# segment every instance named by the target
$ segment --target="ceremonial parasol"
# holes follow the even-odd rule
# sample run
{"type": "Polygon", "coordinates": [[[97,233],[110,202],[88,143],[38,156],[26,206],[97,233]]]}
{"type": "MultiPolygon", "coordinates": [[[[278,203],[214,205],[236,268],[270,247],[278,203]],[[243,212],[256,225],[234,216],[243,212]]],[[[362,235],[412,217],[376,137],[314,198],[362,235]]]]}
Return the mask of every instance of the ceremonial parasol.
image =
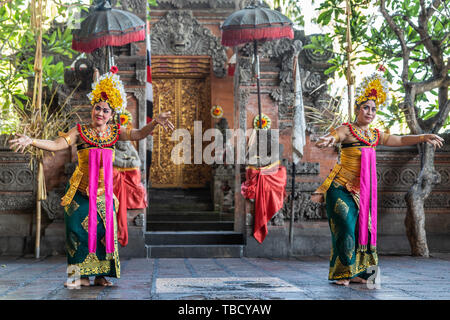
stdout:
{"type": "Polygon", "coordinates": [[[222,26],[222,44],[226,46],[235,46],[246,43],[253,42],[254,50],[255,74],[257,84],[258,100],[259,128],[262,129],[262,123],[260,89],[260,72],[258,52],[258,42],[262,42],[285,38],[293,39],[294,35],[292,27],[293,23],[285,16],[279,12],[268,8],[262,7],[261,1],[253,1],[253,4],[231,14],[224,22],[222,26]]]}
{"type": "MultiPolygon", "coordinates": [[[[262,112],[260,92],[260,66],[258,52],[258,42],[263,42],[285,38],[294,39],[294,34],[292,26],[293,24],[291,20],[279,12],[268,8],[262,7],[261,2],[255,0],[251,5],[230,15],[224,22],[222,26],[222,44],[226,46],[236,46],[242,44],[253,42],[254,54],[253,52],[254,69],[257,86],[259,129],[262,130],[262,112]]],[[[295,187],[295,163],[293,163],[293,184],[295,187]]],[[[257,145],[257,153],[259,154],[259,136],[258,134],[257,145]]],[[[294,186],[292,192],[292,203],[294,195],[294,186]]],[[[291,215],[295,216],[292,210],[291,215]]],[[[293,225],[291,220],[291,230],[293,225]]],[[[258,167],[259,165],[259,156],[258,158],[258,167]]],[[[292,236],[290,238],[292,244],[292,236]]]]}
{"type": "Polygon", "coordinates": [[[145,22],[135,15],[127,11],[112,8],[110,0],[96,0],[94,8],[90,14],[81,22],[80,29],[73,30],[72,48],[77,51],[89,53],[99,48],[107,47],[107,54],[109,67],[114,64],[109,46],[122,46],[129,43],[145,40],[145,22]]]}

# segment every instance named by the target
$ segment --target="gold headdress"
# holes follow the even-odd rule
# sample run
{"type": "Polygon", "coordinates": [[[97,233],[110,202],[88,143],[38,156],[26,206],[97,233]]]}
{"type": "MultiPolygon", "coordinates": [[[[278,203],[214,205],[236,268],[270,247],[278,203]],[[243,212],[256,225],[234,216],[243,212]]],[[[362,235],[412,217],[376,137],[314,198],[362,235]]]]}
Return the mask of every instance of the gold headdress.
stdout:
{"type": "Polygon", "coordinates": [[[372,100],[375,102],[377,109],[382,108],[388,104],[389,86],[387,81],[380,72],[376,72],[371,75],[367,77],[365,77],[355,91],[355,108],[365,102],[365,101],[372,100]]]}
{"type": "Polygon", "coordinates": [[[116,73],[117,71],[117,67],[113,66],[109,72],[99,77],[99,79],[92,84],[92,92],[87,95],[92,105],[93,105],[101,101],[106,101],[113,110],[120,113],[125,110],[127,101],[126,99],[126,95],[123,84],[119,77],[116,73]]]}

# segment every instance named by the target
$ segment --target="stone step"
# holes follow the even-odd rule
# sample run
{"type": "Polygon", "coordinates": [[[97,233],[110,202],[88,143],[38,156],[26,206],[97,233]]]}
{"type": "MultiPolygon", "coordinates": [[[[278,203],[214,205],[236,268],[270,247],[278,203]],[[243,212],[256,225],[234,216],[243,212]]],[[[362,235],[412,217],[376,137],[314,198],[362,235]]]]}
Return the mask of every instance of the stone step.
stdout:
{"type": "Polygon", "coordinates": [[[146,245],[147,254],[147,258],[241,258],[243,255],[243,245],[146,245]]]}
{"type": "Polygon", "coordinates": [[[230,222],[234,221],[234,213],[221,214],[217,212],[213,211],[184,211],[180,212],[168,211],[151,211],[147,216],[147,221],[197,221],[225,221],[230,222]]]}
{"type": "Polygon", "coordinates": [[[163,202],[158,202],[150,200],[149,205],[149,212],[151,213],[161,211],[171,211],[179,213],[179,212],[194,211],[196,210],[201,211],[210,211],[214,210],[212,201],[205,202],[199,201],[188,201],[171,199],[167,199],[163,202]]]}
{"type": "Polygon", "coordinates": [[[244,241],[243,234],[232,231],[147,231],[145,234],[145,241],[146,245],[197,245],[243,245],[244,241]]]}
{"type": "Polygon", "coordinates": [[[181,199],[185,201],[194,200],[198,200],[211,201],[212,197],[210,189],[204,189],[150,189],[148,196],[149,200],[157,201],[161,200],[162,201],[167,201],[167,199],[181,199]]]}
{"type": "Polygon", "coordinates": [[[149,210],[150,213],[160,211],[172,211],[176,212],[193,211],[211,211],[214,209],[211,192],[209,188],[191,188],[187,189],[177,188],[162,189],[154,188],[149,190],[148,194],[149,210]]]}
{"type": "Polygon", "coordinates": [[[184,221],[180,220],[176,221],[153,221],[155,220],[149,221],[147,219],[147,231],[234,231],[234,222],[232,221],[184,221]]]}

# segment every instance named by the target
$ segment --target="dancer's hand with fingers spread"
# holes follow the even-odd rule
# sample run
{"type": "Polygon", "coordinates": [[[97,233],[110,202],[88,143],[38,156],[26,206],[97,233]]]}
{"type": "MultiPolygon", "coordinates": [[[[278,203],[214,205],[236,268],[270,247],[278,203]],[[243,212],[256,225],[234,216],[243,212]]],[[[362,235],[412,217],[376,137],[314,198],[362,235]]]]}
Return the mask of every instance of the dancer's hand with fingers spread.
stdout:
{"type": "Polygon", "coordinates": [[[160,114],[156,117],[155,121],[162,126],[163,126],[164,130],[167,131],[167,129],[174,130],[174,126],[169,120],[171,117],[172,116],[170,111],[166,112],[164,112],[160,114]]]}
{"type": "Polygon", "coordinates": [[[423,137],[423,142],[426,142],[431,144],[432,146],[433,144],[434,149],[443,147],[443,145],[445,141],[443,138],[437,135],[433,134],[424,134],[423,137]]]}
{"type": "Polygon", "coordinates": [[[323,136],[319,138],[319,139],[315,144],[316,147],[320,148],[329,147],[333,146],[336,142],[335,138],[331,135],[326,135],[328,136],[323,136]]]}
{"type": "Polygon", "coordinates": [[[32,144],[33,140],[29,137],[23,134],[16,134],[17,139],[13,139],[9,141],[10,147],[13,151],[23,153],[26,147],[32,144]]]}

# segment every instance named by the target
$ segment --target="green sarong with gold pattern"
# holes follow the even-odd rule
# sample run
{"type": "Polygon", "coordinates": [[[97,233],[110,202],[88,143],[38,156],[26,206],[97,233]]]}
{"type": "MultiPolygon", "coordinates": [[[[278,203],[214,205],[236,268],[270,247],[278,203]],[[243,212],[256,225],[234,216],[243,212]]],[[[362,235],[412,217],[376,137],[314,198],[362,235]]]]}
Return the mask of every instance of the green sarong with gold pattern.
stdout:
{"type": "Polygon", "coordinates": [[[366,280],[373,274],[366,271],[370,266],[374,266],[378,264],[378,257],[376,251],[369,248],[364,252],[357,251],[357,225],[359,209],[352,195],[348,190],[338,183],[333,181],[330,186],[325,195],[326,208],[331,234],[332,244],[330,258],[329,280],[351,279],[357,276],[366,280]]]}
{"type": "Polygon", "coordinates": [[[105,239],[105,200],[104,195],[98,196],[97,201],[97,248],[95,253],[89,253],[88,246],[88,224],[89,198],[78,190],[69,204],[64,207],[65,211],[66,241],[66,246],[68,262],[68,269],[72,271],[77,270],[80,276],[104,276],[120,278],[120,264],[118,252],[116,213],[114,209],[114,245],[115,251],[111,254],[106,254],[105,239]]]}

